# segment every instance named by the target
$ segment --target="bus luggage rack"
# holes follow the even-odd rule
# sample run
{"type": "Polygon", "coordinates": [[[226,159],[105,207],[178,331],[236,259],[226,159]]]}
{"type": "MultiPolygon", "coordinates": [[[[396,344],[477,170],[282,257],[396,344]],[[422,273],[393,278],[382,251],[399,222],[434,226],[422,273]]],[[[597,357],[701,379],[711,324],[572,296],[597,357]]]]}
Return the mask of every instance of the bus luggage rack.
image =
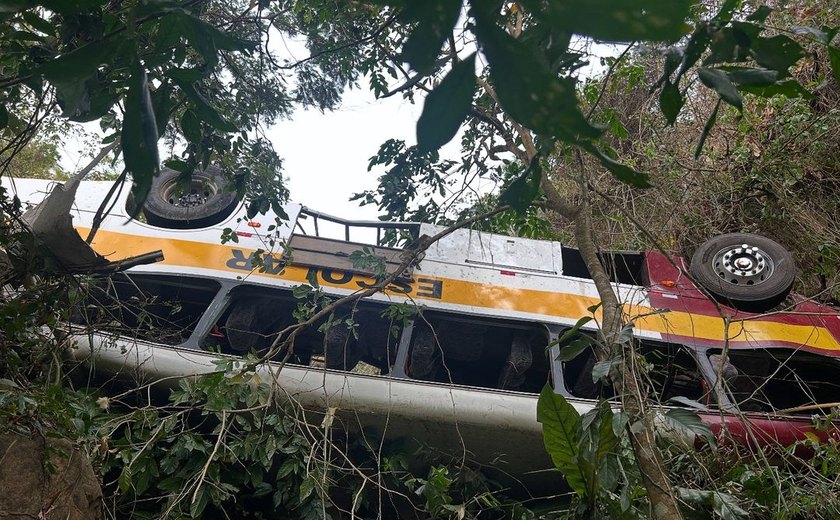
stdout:
{"type": "Polygon", "coordinates": [[[404,249],[419,237],[420,224],[413,222],[393,222],[349,220],[319,212],[303,207],[296,223],[296,230],[300,234],[315,237],[326,238],[359,244],[396,249],[404,249]]]}

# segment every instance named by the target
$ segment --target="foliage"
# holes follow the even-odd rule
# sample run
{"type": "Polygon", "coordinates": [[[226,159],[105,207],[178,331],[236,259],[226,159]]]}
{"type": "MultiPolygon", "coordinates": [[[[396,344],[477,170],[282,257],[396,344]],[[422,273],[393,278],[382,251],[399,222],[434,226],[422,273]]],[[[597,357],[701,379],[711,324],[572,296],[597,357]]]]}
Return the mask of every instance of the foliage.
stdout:
{"type": "Polygon", "coordinates": [[[126,169],[130,172],[138,210],[159,170],[158,139],[163,136],[178,147],[168,164],[188,177],[193,170],[213,162],[224,162],[230,175],[239,176],[238,187],[259,199],[254,208],[262,210],[284,191],[278,160],[271,158],[270,145],[254,133],[261,127],[289,114],[294,104],[325,109],[335,107],[341,90],[357,81],[371,56],[358,50],[365,48],[359,29],[372,14],[364,7],[336,10],[332,2],[314,0],[289,3],[154,0],[147,2],[108,2],[93,0],[73,3],[47,2],[42,5],[13,3],[4,6],[0,18],[0,130],[10,137],[0,154],[19,150],[44,126],[66,120],[77,122],[99,121],[108,143],[119,139],[126,169]],[[304,37],[314,56],[303,64],[288,67],[261,43],[277,30],[304,37]],[[276,185],[264,192],[242,189],[251,183],[250,174],[276,185]],[[331,51],[338,38],[355,41],[344,53],[331,51]],[[294,69],[294,89],[285,87],[286,69],[294,69]],[[238,163],[251,156],[253,167],[244,172],[238,163]]]}
{"type": "MultiPolygon", "coordinates": [[[[548,232],[541,197],[553,181],[571,201],[591,203],[594,194],[638,196],[638,189],[661,183],[682,195],[688,178],[706,183],[704,163],[694,163],[698,177],[683,176],[682,155],[667,152],[690,140],[694,161],[705,151],[710,161],[731,160],[734,165],[726,193],[761,199],[773,220],[784,220],[789,206],[776,203],[785,196],[806,197],[815,175],[832,165],[779,160],[794,141],[801,150],[818,141],[829,152],[836,109],[808,105],[824,98],[816,85],[838,80],[834,22],[776,30],[769,24],[771,8],[728,0],[710,12],[689,1],[655,2],[647,0],[496,3],[472,0],[464,6],[450,2],[388,2],[388,7],[331,1],[265,2],[172,1],[112,2],[85,0],[71,3],[3,4],[0,16],[0,128],[4,133],[3,172],[48,121],[100,121],[108,143],[119,140],[139,210],[158,167],[158,139],[168,140],[175,153],[164,163],[188,177],[195,168],[218,161],[250,202],[249,215],[279,206],[286,196],[278,156],[261,136],[261,127],[288,114],[294,104],[325,109],[335,106],[343,89],[366,77],[378,94],[427,92],[415,147],[393,139],[385,143],[369,167],[386,167],[378,189],[355,197],[380,209],[386,216],[446,222],[451,206],[466,213],[505,202],[519,211],[487,225],[534,236],[548,232]],[[675,44],[663,49],[663,61],[650,64],[642,53],[606,62],[610,69],[605,77],[581,86],[578,73],[589,57],[573,44],[579,39],[675,44]],[[282,64],[264,46],[273,30],[304,38],[311,55],[298,63],[282,64]],[[460,192],[448,193],[474,177],[494,181],[495,192],[474,197],[474,208],[458,208],[460,192]],[[661,116],[643,101],[629,117],[618,101],[653,84],[661,116]],[[807,50],[819,53],[834,75],[822,72],[812,82],[799,74],[807,50]],[[436,149],[456,136],[463,124],[461,162],[440,161],[436,149]],[[749,140],[758,135],[781,148],[772,158],[756,158],[749,140]],[[651,134],[662,130],[669,140],[639,139],[630,117],[651,134]],[[775,117],[767,126],[749,113],[768,109],[775,117]],[[389,92],[387,78],[403,76],[405,85],[389,92]],[[819,108],[829,115],[812,124],[808,116],[819,108]],[[296,71],[292,87],[285,86],[287,68],[296,71]],[[788,139],[778,144],[771,135],[781,128],[788,139]]],[[[107,489],[116,497],[115,514],[156,517],[226,513],[323,517],[342,510],[376,512],[368,475],[358,475],[333,459],[312,456],[322,446],[301,431],[295,407],[274,408],[272,387],[227,365],[197,381],[185,381],[161,407],[105,399],[110,416],[92,407],[92,396],[52,394],[40,386],[4,392],[0,400],[8,426],[24,424],[34,409],[45,410],[60,432],[91,442],[97,438],[107,489]],[[79,404],[63,415],[57,408],[62,398],[79,404]],[[349,506],[335,498],[352,489],[349,506]]],[[[548,450],[578,497],[577,515],[644,516],[643,472],[634,470],[626,440],[643,426],[602,402],[582,417],[561,397],[546,390],[538,405],[548,450]]],[[[418,473],[398,453],[366,467],[386,476],[412,507],[436,517],[497,516],[530,518],[533,512],[504,500],[496,487],[466,469],[434,463],[418,473]]],[[[3,304],[3,373],[24,384],[57,379],[56,344],[44,332],[66,317],[73,291],[51,279],[3,304]]],[[[738,490],[759,510],[772,515],[774,468],[748,463],[742,471],[682,483],[681,496],[689,510],[732,518],[745,516],[738,490]]],[[[5,228],[1,243],[26,274],[42,272],[40,261],[19,253],[26,234],[5,228]]],[[[316,312],[328,302],[316,285],[296,289],[299,320],[316,312]]],[[[815,492],[829,490],[836,445],[823,451],[825,466],[808,469],[815,492]]],[[[820,506],[787,478],[791,516],[813,514],[820,506]]],[[[632,355],[632,341],[616,341],[629,352],[596,363],[596,375],[606,377],[632,355]]],[[[636,219],[595,204],[596,210],[613,217],[600,233],[609,236],[616,226],[637,226],[636,219]]],[[[835,240],[825,240],[817,267],[825,276],[837,262],[835,240]]],[[[668,420],[696,433],[703,428],[692,413],[668,413],[668,420]]],[[[668,229],[687,227],[688,219],[663,225],[657,235],[675,241],[668,229]]],[[[20,208],[4,197],[3,216],[18,218],[20,208]]],[[[815,190],[827,201],[836,193],[833,181],[815,190]]],[[[735,212],[720,227],[744,227],[735,212]]],[[[376,269],[364,252],[353,260],[376,269]]],[[[703,208],[682,200],[667,207],[703,208]]],[[[634,245],[651,244],[636,231],[634,245]]],[[[676,453],[672,459],[694,460],[692,454],[676,453]]],[[[722,207],[714,196],[707,206],[722,207]]]]}
{"type": "Polygon", "coordinates": [[[328,486],[319,476],[321,467],[310,459],[311,442],[298,431],[299,424],[290,408],[274,408],[270,386],[260,382],[258,375],[240,373],[228,362],[219,371],[195,380],[182,379],[170,396],[168,405],[160,407],[140,407],[99,430],[108,439],[109,450],[102,461],[107,485],[118,487],[116,511],[140,517],[198,517],[208,514],[205,508],[254,515],[258,512],[283,511],[304,518],[321,518],[322,501],[328,486]]]}

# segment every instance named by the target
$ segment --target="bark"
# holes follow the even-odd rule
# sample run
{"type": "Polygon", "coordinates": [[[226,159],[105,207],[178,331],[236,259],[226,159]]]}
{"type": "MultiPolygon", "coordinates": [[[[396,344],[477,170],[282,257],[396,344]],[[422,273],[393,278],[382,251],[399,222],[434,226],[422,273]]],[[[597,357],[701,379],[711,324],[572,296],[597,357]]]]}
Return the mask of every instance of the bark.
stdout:
{"type": "MultiPolygon", "coordinates": [[[[656,444],[653,416],[649,412],[645,393],[639,382],[634,367],[636,354],[632,343],[625,348],[623,363],[611,375],[613,381],[621,386],[620,396],[623,410],[628,414],[630,425],[639,422],[645,426],[638,432],[629,431],[632,446],[649,499],[652,517],[658,520],[669,520],[682,519],[677,500],[656,444]]],[[[599,259],[592,232],[590,215],[584,205],[574,222],[575,238],[583,259],[592,277],[601,298],[603,315],[601,329],[603,337],[602,351],[598,355],[599,359],[608,359],[614,352],[618,335],[625,322],[621,304],[611,284],[609,277],[599,259]]]]}

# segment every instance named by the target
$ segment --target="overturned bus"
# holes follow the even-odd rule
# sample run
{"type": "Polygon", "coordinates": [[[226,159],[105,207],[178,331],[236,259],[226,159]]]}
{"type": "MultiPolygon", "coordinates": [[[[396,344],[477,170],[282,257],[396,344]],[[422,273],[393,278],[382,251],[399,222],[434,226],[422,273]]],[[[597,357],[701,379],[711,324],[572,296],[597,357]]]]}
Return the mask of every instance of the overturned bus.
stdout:
{"type": "MultiPolygon", "coordinates": [[[[333,428],[374,432],[387,438],[407,437],[493,465],[513,475],[538,475],[552,465],[543,448],[536,413],[537,395],[547,383],[582,412],[611,392],[591,381],[592,351],[560,362],[558,338],[600,301],[595,286],[577,250],[558,243],[459,229],[430,246],[422,257],[380,292],[351,304],[298,334],[287,362],[278,372],[269,365],[258,369],[276,380],[282,394],[312,412],[313,417],[329,412],[333,428]]],[[[301,304],[313,293],[300,287],[315,284],[324,296],[337,299],[374,285],[373,269],[353,260],[360,250],[381,259],[379,269],[395,268],[413,241],[443,229],[429,224],[346,221],[290,203],[283,208],[289,218],[280,220],[271,212],[248,219],[244,204],[220,187],[219,176],[209,170],[195,177],[189,194],[175,189],[177,173],[165,171],[156,182],[141,218],[130,218],[131,199],[123,192],[93,238],[92,247],[109,261],[142,257],[151,251],[162,251],[162,260],[113,273],[92,296],[91,315],[78,317],[73,355],[100,372],[147,383],[214,371],[217,358],[267,350],[279,332],[300,320],[301,304]]],[[[747,444],[790,444],[813,434],[826,436],[812,427],[812,414],[828,413],[840,402],[840,315],[837,310],[789,293],[796,272],[789,254],[772,240],[752,234],[728,234],[707,241],[688,262],[657,252],[602,254],[615,290],[634,323],[634,336],[648,363],[658,402],[680,396],[709,407],[699,415],[715,432],[747,444]],[[722,353],[726,355],[726,393],[713,392],[722,353]]],[[[78,234],[86,236],[111,183],[82,181],[78,186],[71,214],[78,234]]],[[[13,188],[20,199],[36,207],[53,188],[47,181],[16,179],[13,188]]],[[[595,320],[584,326],[583,334],[595,333],[595,320]]]]}

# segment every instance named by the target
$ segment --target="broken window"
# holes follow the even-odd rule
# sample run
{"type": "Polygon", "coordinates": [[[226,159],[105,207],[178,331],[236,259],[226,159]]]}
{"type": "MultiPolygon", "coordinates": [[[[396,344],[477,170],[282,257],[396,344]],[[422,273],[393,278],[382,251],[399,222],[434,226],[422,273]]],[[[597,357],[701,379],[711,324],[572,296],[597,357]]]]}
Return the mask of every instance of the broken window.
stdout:
{"type": "MultiPolygon", "coordinates": [[[[643,381],[649,389],[649,398],[656,402],[664,402],[674,397],[680,396],[700,402],[706,402],[708,394],[708,387],[705,383],[694,356],[690,350],[684,346],[645,340],[637,341],[637,348],[645,363],[643,381]]],[[[614,388],[601,380],[594,381],[591,373],[597,362],[593,348],[589,348],[570,361],[563,363],[563,375],[565,387],[569,394],[575,397],[590,399],[604,398],[611,399],[615,396],[614,388]]]]}
{"type": "Polygon", "coordinates": [[[546,355],[548,336],[545,327],[518,322],[502,322],[498,320],[465,319],[433,313],[416,318],[408,359],[407,373],[409,377],[420,380],[535,393],[539,392],[548,380],[549,366],[546,355]]]}
{"type": "MultiPolygon", "coordinates": [[[[813,413],[815,404],[836,404],[840,395],[840,362],[835,358],[787,348],[766,349],[731,349],[728,353],[728,363],[724,375],[731,399],[741,410],[769,412],[790,411],[794,413],[813,413]]],[[[709,355],[713,366],[719,365],[711,357],[721,355],[720,350],[710,350],[709,355]]]]}
{"type": "Polygon", "coordinates": [[[87,294],[82,305],[73,311],[72,322],[89,326],[95,330],[114,332],[146,340],[177,346],[187,340],[220,288],[220,284],[215,281],[184,276],[138,275],[123,273],[99,281],[87,294]]]}
{"type": "MultiPolygon", "coordinates": [[[[298,332],[288,361],[294,364],[317,366],[373,374],[388,373],[393,363],[403,323],[383,316],[388,306],[367,302],[356,302],[351,306],[338,309],[332,316],[298,332]]],[[[284,359],[287,352],[284,344],[289,334],[298,322],[296,311],[301,300],[295,299],[290,291],[244,286],[232,290],[230,302],[204,342],[205,348],[233,354],[255,353],[264,354],[271,348],[280,333],[285,331],[277,344],[278,350],[274,359],[284,359]]]]}

